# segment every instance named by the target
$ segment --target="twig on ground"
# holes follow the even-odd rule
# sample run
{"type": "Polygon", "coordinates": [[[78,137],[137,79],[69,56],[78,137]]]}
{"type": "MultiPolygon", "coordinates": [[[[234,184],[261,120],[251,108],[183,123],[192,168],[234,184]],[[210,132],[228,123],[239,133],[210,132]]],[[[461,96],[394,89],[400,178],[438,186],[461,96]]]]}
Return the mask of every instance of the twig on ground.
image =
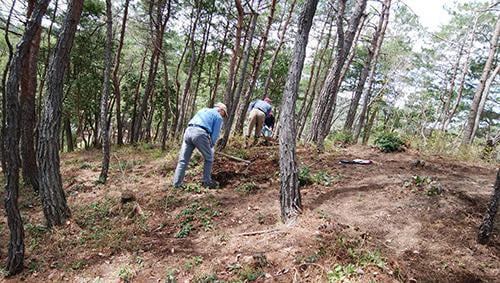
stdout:
{"type": "Polygon", "coordinates": [[[259,231],[247,232],[234,235],[236,236],[250,236],[269,233],[282,232],[286,232],[279,229],[269,229],[271,230],[265,230],[259,231]]]}
{"type": "Polygon", "coordinates": [[[235,161],[242,162],[249,164],[251,163],[251,161],[243,159],[233,156],[226,154],[222,152],[218,152],[216,153],[227,158],[235,161]]]}

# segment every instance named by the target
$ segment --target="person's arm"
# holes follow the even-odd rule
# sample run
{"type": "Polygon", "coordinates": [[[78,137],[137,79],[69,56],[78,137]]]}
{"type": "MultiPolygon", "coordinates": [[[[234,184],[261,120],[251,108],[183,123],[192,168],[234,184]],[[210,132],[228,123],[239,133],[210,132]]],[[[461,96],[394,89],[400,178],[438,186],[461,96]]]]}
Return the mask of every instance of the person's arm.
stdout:
{"type": "Polygon", "coordinates": [[[212,147],[215,145],[219,136],[221,127],[222,125],[222,119],[219,115],[215,115],[217,116],[214,120],[212,127],[211,136],[212,147]]]}

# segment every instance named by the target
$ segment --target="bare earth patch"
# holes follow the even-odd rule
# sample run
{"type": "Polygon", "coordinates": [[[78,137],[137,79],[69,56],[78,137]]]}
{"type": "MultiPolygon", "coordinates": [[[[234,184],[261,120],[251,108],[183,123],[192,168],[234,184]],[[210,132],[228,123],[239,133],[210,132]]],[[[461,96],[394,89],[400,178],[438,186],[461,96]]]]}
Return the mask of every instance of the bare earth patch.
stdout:
{"type": "MultiPolygon", "coordinates": [[[[26,271],[5,281],[51,282],[56,281],[93,282],[115,282],[131,280],[138,282],[172,281],[212,282],[217,281],[316,282],[349,280],[359,282],[391,282],[415,280],[421,282],[484,282],[497,280],[500,272],[500,240],[498,223],[490,244],[485,246],[476,243],[476,232],[490,196],[496,166],[485,164],[472,164],[440,157],[427,157],[411,151],[386,155],[372,148],[354,146],[319,155],[309,147],[299,147],[300,167],[308,167],[314,183],[302,187],[303,212],[295,225],[286,227],[279,220],[279,150],[275,147],[255,147],[248,151],[234,149],[231,153],[252,161],[248,166],[217,155],[214,170],[214,178],[222,184],[219,190],[207,190],[198,185],[203,161],[199,157],[194,159],[186,180],[189,185],[183,190],[175,190],[169,186],[177,157],[174,151],[164,155],[158,149],[124,147],[114,150],[108,184],[96,184],[100,164],[100,151],[85,151],[62,155],[62,170],[64,185],[73,217],[67,226],[50,231],[45,228],[39,200],[24,188],[20,202],[26,230],[26,271]],[[341,165],[339,159],[369,158],[375,162],[369,165],[341,165]],[[124,201],[124,192],[135,196],[124,201]],[[424,161],[415,167],[414,159],[424,161]]],[[[4,216],[1,222],[0,257],[6,258],[8,231],[4,216]]]]}

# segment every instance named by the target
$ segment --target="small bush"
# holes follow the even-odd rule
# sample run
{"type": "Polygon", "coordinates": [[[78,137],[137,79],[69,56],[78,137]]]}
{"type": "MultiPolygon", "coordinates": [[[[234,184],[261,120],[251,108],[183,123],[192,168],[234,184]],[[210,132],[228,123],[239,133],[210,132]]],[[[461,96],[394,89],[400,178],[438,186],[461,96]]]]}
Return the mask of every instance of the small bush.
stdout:
{"type": "Polygon", "coordinates": [[[387,153],[391,152],[402,151],[405,143],[401,137],[396,133],[390,132],[383,132],[376,137],[374,141],[375,146],[376,146],[383,152],[387,153]]]}
{"type": "Polygon", "coordinates": [[[309,167],[305,166],[306,167],[300,167],[298,171],[298,174],[299,186],[304,186],[309,185],[314,183],[314,180],[309,167]]]}
{"type": "Polygon", "coordinates": [[[248,195],[255,192],[259,189],[259,186],[256,184],[252,182],[246,182],[248,183],[243,183],[234,190],[244,195],[248,195]]]}
{"type": "Polygon", "coordinates": [[[352,135],[352,133],[344,131],[337,131],[339,132],[335,132],[331,137],[332,140],[334,144],[339,145],[347,145],[352,144],[354,143],[354,139],[352,135]]]}

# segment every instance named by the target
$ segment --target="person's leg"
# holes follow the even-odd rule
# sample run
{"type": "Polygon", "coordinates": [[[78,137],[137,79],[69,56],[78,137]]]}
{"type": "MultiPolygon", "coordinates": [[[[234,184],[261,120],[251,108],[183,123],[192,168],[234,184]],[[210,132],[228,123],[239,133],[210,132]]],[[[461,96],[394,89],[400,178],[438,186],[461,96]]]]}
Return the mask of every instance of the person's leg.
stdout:
{"type": "Polygon", "coordinates": [[[263,125],[265,120],[265,114],[261,111],[258,112],[256,116],[256,122],[254,140],[254,144],[257,143],[259,137],[260,137],[262,130],[263,125]]]}
{"type": "Polygon", "coordinates": [[[187,129],[184,135],[183,141],[179,155],[179,160],[175,172],[173,182],[174,187],[178,187],[182,185],[186,170],[192,154],[194,147],[191,136],[190,129],[187,129]]]}
{"type": "Polygon", "coordinates": [[[251,134],[254,129],[256,125],[256,111],[259,111],[255,109],[252,109],[249,114],[248,123],[248,129],[245,141],[245,146],[248,146],[248,139],[250,138],[251,134]]]}
{"type": "Polygon", "coordinates": [[[201,133],[195,137],[193,141],[196,148],[200,151],[203,156],[204,160],[203,183],[204,184],[209,186],[214,183],[211,177],[212,169],[214,158],[214,153],[207,133],[201,133]]]}

